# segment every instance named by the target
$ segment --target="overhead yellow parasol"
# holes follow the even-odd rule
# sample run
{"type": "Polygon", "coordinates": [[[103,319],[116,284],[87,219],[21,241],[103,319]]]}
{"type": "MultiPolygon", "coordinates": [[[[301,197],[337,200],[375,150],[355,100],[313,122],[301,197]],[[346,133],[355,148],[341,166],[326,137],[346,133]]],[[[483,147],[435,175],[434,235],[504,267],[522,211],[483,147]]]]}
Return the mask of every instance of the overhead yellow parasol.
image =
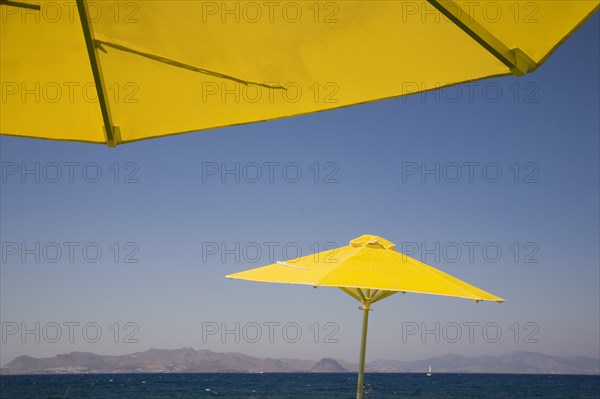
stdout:
{"type": "Polygon", "coordinates": [[[58,1],[0,0],[1,99],[0,134],[107,144],[111,146],[154,137],[293,116],[405,95],[489,77],[532,72],[547,59],[554,49],[599,8],[598,1],[378,1],[205,1],[125,0],[117,1],[71,0],[58,1]]]}
{"type": "Polygon", "coordinates": [[[410,257],[394,250],[395,244],[378,236],[364,235],[351,241],[350,245],[295,259],[228,275],[227,278],[262,282],[304,284],[316,287],[332,287],[340,289],[360,302],[363,313],[362,335],[357,392],[357,399],[362,399],[368,320],[368,313],[372,304],[399,292],[410,292],[466,298],[478,302],[483,300],[500,302],[504,300],[410,257]]]}

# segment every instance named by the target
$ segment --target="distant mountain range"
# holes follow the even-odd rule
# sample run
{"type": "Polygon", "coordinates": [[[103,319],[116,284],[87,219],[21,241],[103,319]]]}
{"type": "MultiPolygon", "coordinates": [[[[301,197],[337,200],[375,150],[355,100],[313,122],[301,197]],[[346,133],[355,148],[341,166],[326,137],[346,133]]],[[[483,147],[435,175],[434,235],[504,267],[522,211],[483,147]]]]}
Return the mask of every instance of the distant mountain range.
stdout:
{"type": "MultiPolygon", "coordinates": [[[[0,374],[57,374],[80,373],[155,373],[159,372],[208,373],[239,373],[248,373],[275,372],[279,373],[300,372],[355,372],[358,365],[341,360],[326,358],[316,361],[311,360],[258,358],[238,353],[218,353],[207,350],[196,350],[189,348],[171,350],[155,349],[121,356],[106,356],[82,352],[72,352],[68,354],[60,354],[51,358],[35,358],[27,356],[17,357],[0,370],[0,374]]],[[[560,357],[531,352],[513,352],[505,355],[468,357],[454,354],[450,354],[417,361],[376,360],[366,364],[366,372],[425,372],[430,364],[434,373],[504,373],[527,374],[600,374],[600,359],[579,356],[569,357],[560,357]]]]}
{"type": "Polygon", "coordinates": [[[534,352],[517,351],[497,356],[485,356],[469,357],[453,354],[439,356],[424,360],[407,362],[388,360],[376,360],[369,363],[368,367],[371,372],[417,372],[425,370],[431,365],[434,373],[501,373],[524,374],[600,374],[600,359],[580,356],[562,357],[552,356],[534,352]]]}

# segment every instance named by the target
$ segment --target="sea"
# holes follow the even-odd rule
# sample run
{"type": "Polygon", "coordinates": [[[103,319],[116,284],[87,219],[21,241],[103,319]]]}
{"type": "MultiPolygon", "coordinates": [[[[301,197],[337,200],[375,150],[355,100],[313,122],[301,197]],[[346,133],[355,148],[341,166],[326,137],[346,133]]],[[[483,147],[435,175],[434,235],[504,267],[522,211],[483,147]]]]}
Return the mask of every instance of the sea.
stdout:
{"type": "MultiPolygon", "coordinates": [[[[352,399],[356,397],[356,375],[351,373],[329,374],[306,373],[222,374],[101,374],[0,376],[0,399],[184,399],[201,398],[260,399],[331,399],[335,398],[352,399]]],[[[494,398],[527,399],[539,398],[550,399],[579,398],[600,399],[600,376],[552,375],[464,374],[435,374],[430,377],[423,374],[378,374],[365,375],[364,399],[402,398],[445,399],[494,398]]]]}

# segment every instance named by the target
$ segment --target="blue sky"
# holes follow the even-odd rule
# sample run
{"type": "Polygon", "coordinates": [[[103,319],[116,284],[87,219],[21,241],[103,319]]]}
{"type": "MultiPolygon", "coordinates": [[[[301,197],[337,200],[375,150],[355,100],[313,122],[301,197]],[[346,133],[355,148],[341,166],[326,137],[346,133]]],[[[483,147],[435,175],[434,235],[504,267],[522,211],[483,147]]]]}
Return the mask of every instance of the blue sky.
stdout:
{"type": "Polygon", "coordinates": [[[230,281],[224,275],[333,245],[344,245],[361,234],[381,235],[411,255],[508,300],[503,305],[421,295],[397,295],[377,304],[371,318],[367,358],[418,359],[452,352],[468,355],[499,354],[521,349],[559,355],[600,356],[599,235],[599,18],[596,14],[532,75],[489,80],[430,93],[293,118],[152,140],[110,148],[96,145],[1,137],[2,177],[0,200],[2,247],[0,308],[3,334],[0,361],[3,365],[18,355],[49,356],[76,350],[116,355],[153,348],[191,348],[241,352],[260,357],[336,358],[357,361],[361,314],[355,301],[338,290],[230,281]],[[22,168],[34,169],[39,165],[39,183],[35,173],[21,175],[22,168]]]}

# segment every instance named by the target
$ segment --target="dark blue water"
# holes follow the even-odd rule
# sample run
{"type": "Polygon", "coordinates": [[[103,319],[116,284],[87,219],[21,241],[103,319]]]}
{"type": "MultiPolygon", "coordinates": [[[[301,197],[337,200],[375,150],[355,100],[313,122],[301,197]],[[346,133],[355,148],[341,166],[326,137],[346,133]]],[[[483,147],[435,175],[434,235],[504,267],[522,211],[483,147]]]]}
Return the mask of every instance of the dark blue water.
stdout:
{"type": "MultiPolygon", "coordinates": [[[[312,399],[355,398],[356,374],[307,374],[128,374],[70,375],[0,376],[0,399],[104,399],[108,398],[129,399],[189,399],[193,398],[268,399],[308,398],[312,399]]],[[[515,375],[465,374],[437,374],[431,377],[420,374],[368,374],[365,379],[368,393],[364,396],[371,399],[394,398],[460,399],[479,398],[493,399],[498,398],[522,399],[539,398],[549,399],[562,398],[600,398],[600,376],[515,375]]]]}

